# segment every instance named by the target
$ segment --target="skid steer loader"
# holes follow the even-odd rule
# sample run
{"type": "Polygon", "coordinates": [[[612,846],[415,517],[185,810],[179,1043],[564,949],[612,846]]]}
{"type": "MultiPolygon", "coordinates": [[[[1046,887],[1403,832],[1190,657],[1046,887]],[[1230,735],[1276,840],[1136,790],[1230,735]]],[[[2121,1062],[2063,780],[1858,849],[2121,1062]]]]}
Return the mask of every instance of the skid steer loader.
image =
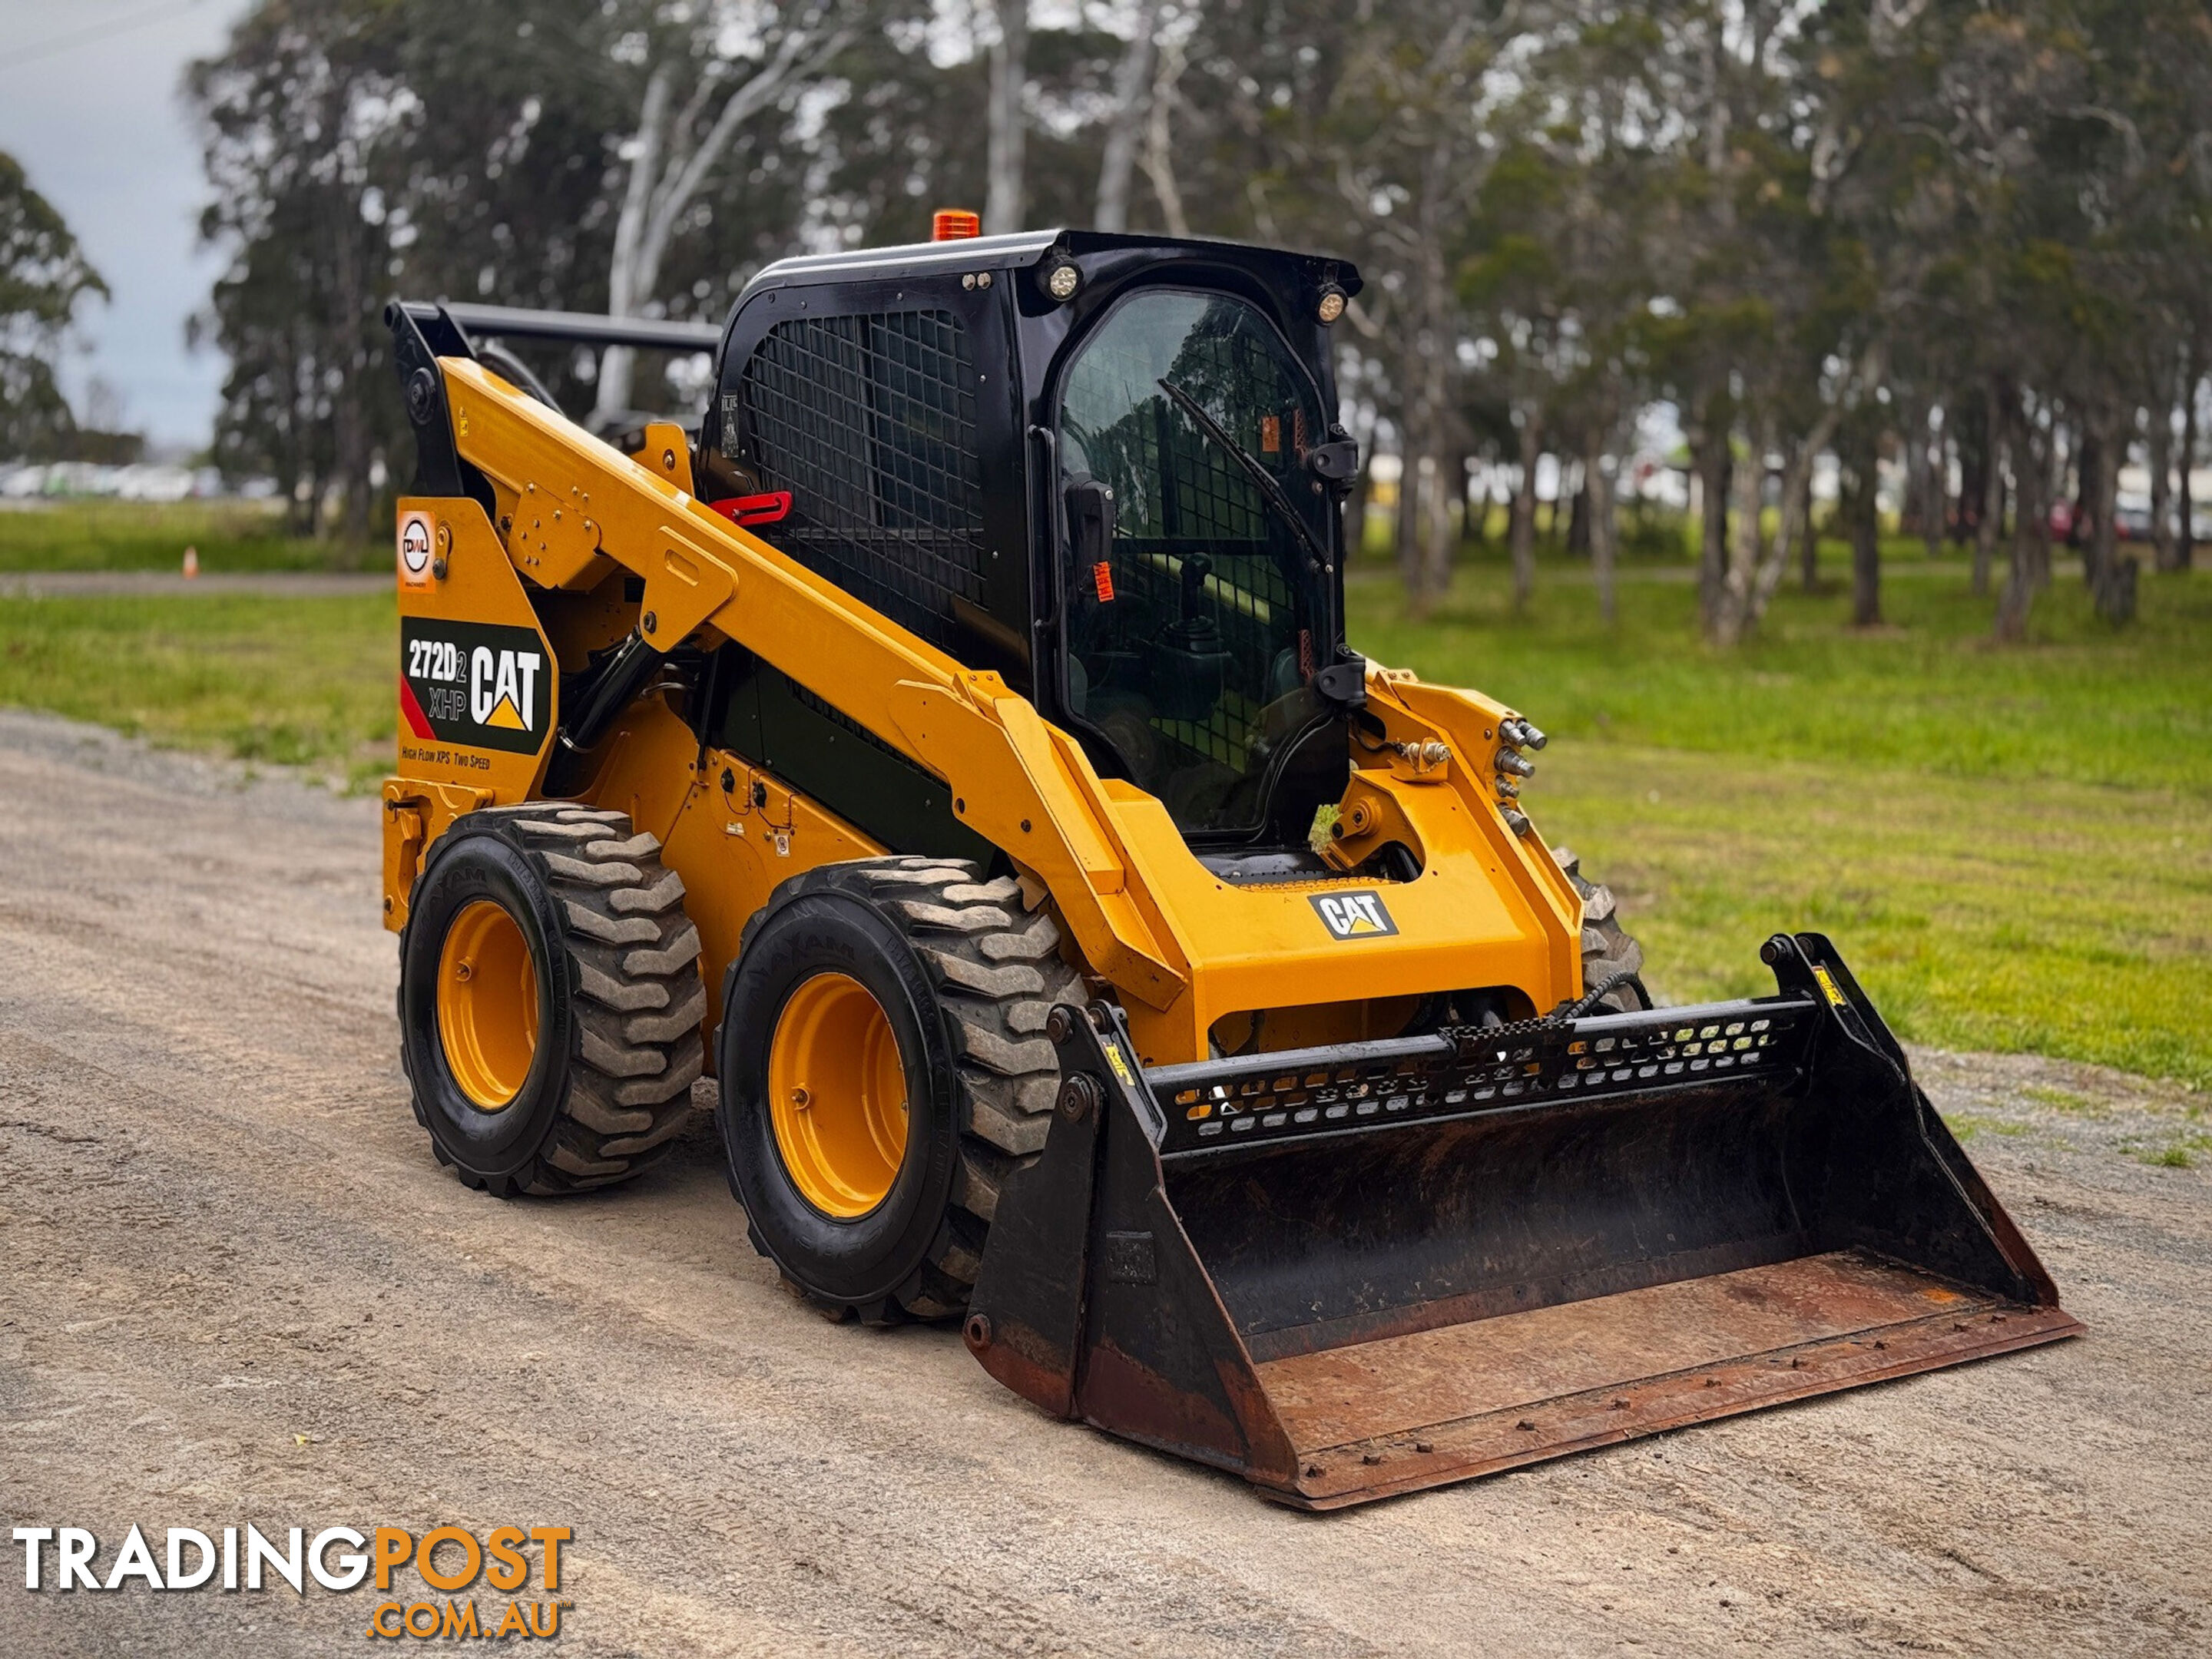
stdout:
{"type": "Polygon", "coordinates": [[[729,1177],[758,1250],[833,1317],[955,1319],[987,1370],[1044,1410],[1244,1475],[1274,1499],[1325,1510],[2073,1334],[2050,1279],[1911,1080],[1905,1055],[1826,938],[1777,933],[1761,947],[1775,993],[1741,1002],[1654,1008],[1607,892],[1545,845],[1518,798],[1545,738],[1516,709],[1363,660],[1345,641],[1343,503],[1358,458],[1336,416],[1329,333],[1361,280],[1345,262],[1221,243],[1060,231],[787,259],[749,284],[722,329],[403,301],[386,310],[418,467],[398,513],[401,733],[383,798],[385,918],[400,935],[399,1018],[414,1107],[440,1159],[494,1194],[562,1193],[625,1180],[664,1152],[711,1070],[729,1177]],[[714,354],[713,391],[696,426],[642,417],[603,441],[564,415],[520,352],[607,346],[714,354]]]}

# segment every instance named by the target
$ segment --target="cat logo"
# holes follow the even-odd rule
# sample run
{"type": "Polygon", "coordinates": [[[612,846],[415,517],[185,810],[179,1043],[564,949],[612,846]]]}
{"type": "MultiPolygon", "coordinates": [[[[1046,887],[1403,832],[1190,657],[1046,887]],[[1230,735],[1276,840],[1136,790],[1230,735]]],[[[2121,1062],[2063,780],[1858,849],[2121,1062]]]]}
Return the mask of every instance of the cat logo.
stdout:
{"type": "Polygon", "coordinates": [[[503,649],[495,652],[480,645],[471,653],[471,714],[478,725],[525,733],[534,729],[537,684],[544,659],[538,652],[503,649]]]}
{"type": "Polygon", "coordinates": [[[1399,932],[1377,892],[1371,890],[1310,895],[1310,902],[1334,938],[1339,941],[1395,935],[1399,932]]]}

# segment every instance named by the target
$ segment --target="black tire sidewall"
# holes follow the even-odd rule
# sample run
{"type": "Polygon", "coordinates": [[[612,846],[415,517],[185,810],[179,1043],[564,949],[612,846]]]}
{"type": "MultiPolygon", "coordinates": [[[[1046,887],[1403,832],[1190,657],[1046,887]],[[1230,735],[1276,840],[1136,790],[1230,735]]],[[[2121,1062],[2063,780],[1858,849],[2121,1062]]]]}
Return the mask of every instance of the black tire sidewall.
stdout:
{"type": "Polygon", "coordinates": [[[903,933],[868,900],[832,890],[799,893],[771,911],[729,972],[718,1048],[720,1127],[733,1185],[763,1247],[787,1274],[808,1291],[857,1305],[894,1294],[927,1261],[943,1222],[959,1158],[955,1061],[932,983],[903,933]],[[783,1165],[767,1103],[767,1071],[775,1027],[791,994],[805,980],[824,971],[847,974],[869,989],[890,1021],[905,1073],[908,1109],[908,1153],[885,1200],[866,1215],[848,1220],[830,1218],[805,1200],[783,1165]]]}
{"type": "Polygon", "coordinates": [[[417,1109],[438,1146],[464,1171],[489,1179],[509,1177],[535,1159],[550,1137],[566,1101],[575,1039],[573,987],[561,913],[534,856],[494,830],[457,826],[439,842],[410,897],[409,918],[403,938],[400,1001],[403,1046],[417,1109]],[[436,1006],[437,977],[445,940],[455,920],[471,902],[495,902],[517,922],[527,944],[538,989],[538,1037],[529,1076],[512,1103],[495,1112],[484,1111],[470,1100],[453,1076],[440,1034],[436,1006]]]}

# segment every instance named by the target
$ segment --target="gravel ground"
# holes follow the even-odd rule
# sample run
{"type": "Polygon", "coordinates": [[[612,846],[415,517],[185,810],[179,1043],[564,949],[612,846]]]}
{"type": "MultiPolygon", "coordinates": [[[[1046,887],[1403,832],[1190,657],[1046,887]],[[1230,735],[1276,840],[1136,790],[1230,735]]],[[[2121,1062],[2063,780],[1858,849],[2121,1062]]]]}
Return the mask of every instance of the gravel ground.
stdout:
{"type": "MultiPolygon", "coordinates": [[[[2202,1141],[2188,1095],[2106,1072],[2041,1060],[1926,1053],[1919,1071],[2093,1332],[2085,1340],[1734,1420],[1328,1517],[1282,1511],[1227,1480],[1043,1419],[986,1378],[949,1330],[832,1328],[789,1299],[747,1246],[702,1115],[670,1166],[614,1194],[503,1205],[457,1186],[410,1119],[394,1057],[392,941],[377,927],[375,805],[156,752],[50,719],[0,716],[0,1508],[6,1523],[92,1527],[106,1565],[128,1525],[191,1527],[569,1524],[562,1644],[574,1653],[1321,1655],[1715,1651],[2203,1652],[2212,1641],[2212,1480],[2203,1426],[2212,1400],[2212,1193],[2204,1168],[2160,1164],[2202,1141]]],[[[26,1594],[15,1545],[0,1565],[0,1653],[323,1654],[362,1648],[373,1594],[26,1594]]]]}

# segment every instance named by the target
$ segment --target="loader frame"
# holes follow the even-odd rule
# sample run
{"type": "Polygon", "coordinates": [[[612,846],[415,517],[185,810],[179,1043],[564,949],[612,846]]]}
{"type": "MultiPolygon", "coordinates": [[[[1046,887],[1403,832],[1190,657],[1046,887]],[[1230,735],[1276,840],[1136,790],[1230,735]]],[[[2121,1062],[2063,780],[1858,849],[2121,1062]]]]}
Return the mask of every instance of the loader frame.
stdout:
{"type": "Polygon", "coordinates": [[[418,454],[414,489],[398,503],[403,729],[385,796],[385,920],[398,931],[432,844],[470,812],[550,799],[629,825],[680,880],[706,986],[731,984],[748,923],[802,872],[894,854],[973,859],[995,877],[989,900],[1051,911],[1089,1006],[1049,1006],[1060,1079],[1041,1151],[1029,1141],[993,1195],[963,1335],[986,1370],[1043,1409],[1241,1474],[1279,1502],[1328,1510],[1712,1418],[2077,1334],[2036,1257],[1914,1085],[1905,1054],[1826,938],[1777,933],[1764,947],[1774,996],[1679,1009],[1593,1012],[1583,896],[1516,801],[1527,723],[1494,700],[1358,660],[1334,637],[1299,672],[1343,720],[1347,754],[1333,829],[1313,851],[1218,857],[1085,738],[1059,660],[1061,598],[1029,555],[1067,536],[1056,460],[994,503],[986,532],[1024,550],[975,605],[907,621],[773,543],[791,491],[744,494],[758,451],[735,374],[777,319],[921,277],[998,296],[979,365],[1000,444],[1050,459],[1057,361],[1008,342],[1066,345],[1146,283],[1218,280],[1282,309],[1357,284],[1349,269],[1310,260],[1269,289],[1257,251],[1060,234],[790,263],[763,273],[721,331],[395,302],[386,313],[418,454]],[[618,449],[562,418],[520,361],[470,338],[485,333],[724,352],[701,442],[675,422],[647,422],[618,449]],[[1042,273],[1081,259],[1077,303],[1056,313],[1042,273]],[[781,722],[775,754],[761,736],[772,698],[781,722]]]}
{"type": "MultiPolygon", "coordinates": [[[[1580,994],[1580,899],[1533,828],[1494,791],[1488,764],[1510,708],[1372,665],[1364,674],[1363,738],[1330,858],[1348,872],[1389,842],[1410,847],[1420,878],[1396,884],[1333,873],[1323,881],[1237,887],[1201,864],[1157,799],[1097,770],[1084,747],[994,671],[969,668],[702,503],[693,493],[690,442],[676,426],[647,427],[639,459],[599,442],[474,358],[466,332],[439,308],[394,307],[389,314],[422,461],[399,516],[432,520],[447,575],[400,592],[403,623],[467,617],[538,629],[567,685],[624,638],[655,666],[685,642],[738,645],[789,677],[851,727],[945,784],[956,821],[1048,895],[1086,969],[1120,996],[1147,1065],[1204,1060],[1216,1025],[1243,1012],[1281,1012],[1281,1030],[1318,1042],[1376,1035],[1362,1017],[1444,989],[1498,986],[1529,1012],[1580,994]],[[1372,893],[1395,927],[1387,952],[1337,937],[1317,920],[1313,892],[1372,893]]],[[[647,696],[635,700],[558,793],[637,801],[641,824],[673,842],[688,812],[708,838],[739,838],[758,809],[778,879],[814,863],[892,850],[684,720],[647,696]]],[[[402,740],[400,775],[386,783],[386,923],[397,930],[422,850],[462,811],[545,793],[567,716],[556,709],[535,753],[482,757],[402,740]]],[[[764,887],[726,924],[700,915],[710,984],[735,955],[737,924],[766,897],[764,887]]]]}

